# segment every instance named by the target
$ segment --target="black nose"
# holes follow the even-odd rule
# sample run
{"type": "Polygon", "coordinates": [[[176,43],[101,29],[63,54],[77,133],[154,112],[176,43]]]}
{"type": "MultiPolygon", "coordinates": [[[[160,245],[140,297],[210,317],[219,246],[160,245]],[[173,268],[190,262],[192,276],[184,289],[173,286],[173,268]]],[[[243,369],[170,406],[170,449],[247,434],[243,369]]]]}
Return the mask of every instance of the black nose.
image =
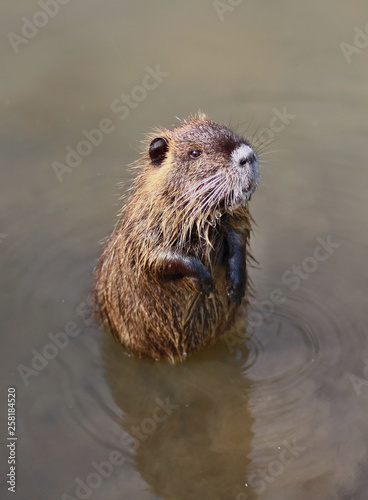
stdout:
{"type": "Polygon", "coordinates": [[[255,162],[256,160],[256,156],[254,152],[250,152],[247,156],[242,157],[239,161],[239,163],[242,167],[243,166],[247,164],[251,164],[255,162]]]}

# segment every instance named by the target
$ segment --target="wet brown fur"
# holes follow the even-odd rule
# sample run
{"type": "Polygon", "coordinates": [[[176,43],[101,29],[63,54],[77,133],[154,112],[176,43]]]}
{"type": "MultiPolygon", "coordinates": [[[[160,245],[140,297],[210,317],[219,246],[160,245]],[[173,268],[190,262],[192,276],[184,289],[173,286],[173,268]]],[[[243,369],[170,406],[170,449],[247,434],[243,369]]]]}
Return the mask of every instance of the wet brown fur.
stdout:
{"type": "MultiPolygon", "coordinates": [[[[158,169],[152,166],[149,155],[145,154],[137,163],[140,172],[134,183],[132,194],[120,213],[118,222],[102,254],[96,271],[95,296],[99,316],[104,324],[108,325],[124,345],[141,356],[153,358],[167,358],[172,361],[181,360],[191,352],[197,351],[211,343],[220,336],[234,323],[239,306],[228,298],[226,290],[226,271],[224,261],[224,228],[234,228],[248,246],[252,220],[247,205],[234,206],[228,173],[225,179],[223,170],[229,158],[228,145],[238,137],[226,127],[214,123],[201,113],[182,122],[181,126],[171,129],[158,130],[147,138],[146,148],[155,136],[165,137],[169,145],[168,153],[164,162],[158,169]],[[164,280],[159,275],[166,249],[176,248],[188,255],[196,256],[209,270],[214,279],[215,291],[208,296],[198,291],[192,279],[164,280]],[[194,164],[185,159],[189,144],[194,148],[202,147],[204,154],[194,164]]],[[[247,302],[247,291],[242,305],[247,302]]]]}

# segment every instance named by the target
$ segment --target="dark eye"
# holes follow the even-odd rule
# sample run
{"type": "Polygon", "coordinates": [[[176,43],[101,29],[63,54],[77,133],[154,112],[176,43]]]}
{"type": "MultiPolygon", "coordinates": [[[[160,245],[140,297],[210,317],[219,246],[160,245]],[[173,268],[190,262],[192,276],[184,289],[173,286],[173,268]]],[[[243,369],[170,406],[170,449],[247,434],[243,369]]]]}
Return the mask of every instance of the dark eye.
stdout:
{"type": "Polygon", "coordinates": [[[201,156],[202,152],[199,150],[191,150],[189,154],[190,157],[194,159],[195,159],[201,156]]]}

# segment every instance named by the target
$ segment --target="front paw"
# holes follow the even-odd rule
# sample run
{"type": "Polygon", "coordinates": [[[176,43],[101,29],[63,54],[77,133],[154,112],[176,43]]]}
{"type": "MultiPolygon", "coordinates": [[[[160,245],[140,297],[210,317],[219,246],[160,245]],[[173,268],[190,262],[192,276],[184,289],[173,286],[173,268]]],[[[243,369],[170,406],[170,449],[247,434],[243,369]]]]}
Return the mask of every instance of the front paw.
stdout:
{"type": "Polygon", "coordinates": [[[212,275],[208,272],[205,274],[200,278],[195,279],[195,284],[198,291],[198,292],[203,294],[206,296],[208,296],[215,291],[215,284],[212,275]]]}
{"type": "Polygon", "coordinates": [[[229,278],[227,282],[227,295],[230,300],[239,305],[241,302],[245,294],[246,285],[246,281],[245,279],[239,280],[229,278]]]}

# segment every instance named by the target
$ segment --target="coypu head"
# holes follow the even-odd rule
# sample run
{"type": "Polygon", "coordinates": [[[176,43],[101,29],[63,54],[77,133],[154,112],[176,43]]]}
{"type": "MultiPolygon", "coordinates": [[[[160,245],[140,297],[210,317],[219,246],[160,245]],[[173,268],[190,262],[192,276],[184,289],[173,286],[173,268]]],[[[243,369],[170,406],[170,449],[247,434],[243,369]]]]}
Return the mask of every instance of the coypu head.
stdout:
{"type": "Polygon", "coordinates": [[[218,220],[226,213],[236,214],[238,212],[247,213],[246,206],[259,181],[259,170],[257,156],[249,143],[224,125],[220,125],[208,119],[206,115],[201,113],[185,120],[176,128],[159,130],[149,136],[146,145],[148,152],[137,162],[142,171],[136,182],[136,189],[142,201],[149,207],[148,218],[152,218],[155,225],[159,222],[163,232],[165,241],[183,246],[188,237],[196,230],[206,238],[209,226],[215,226],[218,220]]]}

